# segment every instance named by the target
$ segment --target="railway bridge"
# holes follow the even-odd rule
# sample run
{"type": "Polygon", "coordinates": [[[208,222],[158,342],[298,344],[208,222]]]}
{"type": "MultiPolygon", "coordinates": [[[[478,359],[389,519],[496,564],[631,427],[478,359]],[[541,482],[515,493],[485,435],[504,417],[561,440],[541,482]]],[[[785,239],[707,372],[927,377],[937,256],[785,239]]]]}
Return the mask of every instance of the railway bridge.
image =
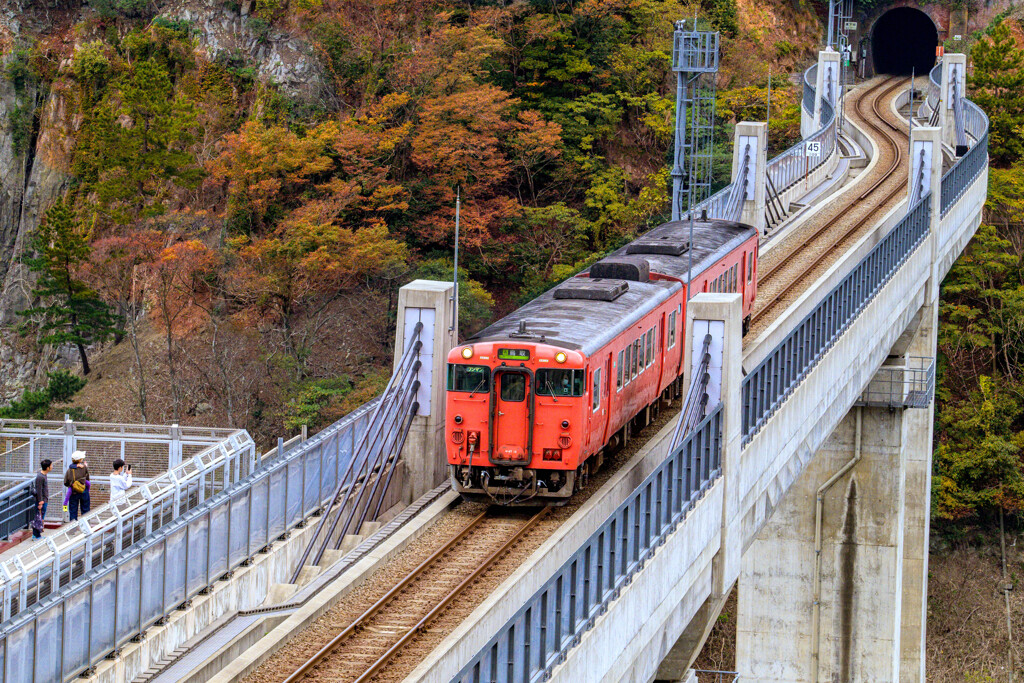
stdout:
{"type": "MultiPolygon", "coordinates": [[[[759,303],[744,336],[738,294],[697,294],[688,305],[685,368],[707,367],[709,406],[706,416],[673,447],[674,423],[666,410],[582,499],[534,519],[504,519],[487,531],[496,545],[485,552],[468,541],[477,526],[443,486],[439,452],[444,360],[455,339],[450,284],[415,282],[401,291],[394,380],[378,399],[251,472],[208,467],[159,507],[159,519],[115,511],[101,535],[82,528],[89,544],[85,556],[54,557],[30,573],[6,576],[1,589],[0,668],[7,682],[68,680],[83,674],[99,681],[183,681],[300,680],[354,633],[367,664],[357,680],[454,681],[683,681],[734,585],[739,588],[736,676],[745,681],[923,681],[934,369],[939,283],[978,227],[986,194],[988,119],[965,95],[965,58],[949,54],[913,87],[906,78],[877,77],[843,93],[839,55],[826,49],[804,78],[802,142],[767,161],[764,123],[741,124],[736,131],[748,158],[734,167],[735,182],[698,208],[714,216],[737,208],[762,230],[759,303]],[[323,629],[352,616],[332,635],[304,635],[311,624],[323,629]],[[388,605],[397,605],[400,618],[387,621],[388,605]]],[[[170,495],[147,489],[144,498],[170,495]]]]}

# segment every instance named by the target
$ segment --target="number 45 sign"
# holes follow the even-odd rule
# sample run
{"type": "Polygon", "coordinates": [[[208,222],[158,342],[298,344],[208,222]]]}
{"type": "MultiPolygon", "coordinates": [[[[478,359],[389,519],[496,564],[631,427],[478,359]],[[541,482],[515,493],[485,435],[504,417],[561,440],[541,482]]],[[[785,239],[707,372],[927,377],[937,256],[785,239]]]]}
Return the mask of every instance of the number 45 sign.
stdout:
{"type": "Polygon", "coordinates": [[[806,156],[811,157],[816,157],[821,155],[822,151],[822,143],[819,141],[812,141],[806,143],[806,147],[805,152],[806,156]]]}

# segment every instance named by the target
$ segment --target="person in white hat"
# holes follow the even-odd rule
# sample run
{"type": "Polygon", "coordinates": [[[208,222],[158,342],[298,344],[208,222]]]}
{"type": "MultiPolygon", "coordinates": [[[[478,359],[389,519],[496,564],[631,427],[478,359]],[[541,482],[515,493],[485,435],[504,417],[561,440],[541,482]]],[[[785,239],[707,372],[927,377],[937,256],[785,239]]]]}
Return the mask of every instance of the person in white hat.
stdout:
{"type": "Polygon", "coordinates": [[[67,471],[64,478],[64,485],[69,489],[67,498],[70,520],[76,520],[80,514],[87,514],[90,509],[90,495],[89,491],[90,483],[89,471],[85,459],[86,455],[84,451],[75,451],[72,455],[72,464],[67,471]]]}

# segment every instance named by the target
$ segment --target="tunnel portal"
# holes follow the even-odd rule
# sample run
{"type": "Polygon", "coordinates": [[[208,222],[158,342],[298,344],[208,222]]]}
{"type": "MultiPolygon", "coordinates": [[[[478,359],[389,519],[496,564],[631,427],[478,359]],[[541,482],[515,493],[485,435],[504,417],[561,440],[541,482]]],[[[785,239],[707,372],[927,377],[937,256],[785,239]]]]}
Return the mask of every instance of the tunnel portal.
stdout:
{"type": "Polygon", "coordinates": [[[910,75],[913,69],[917,74],[925,74],[934,66],[938,34],[936,27],[929,16],[920,10],[908,7],[899,7],[886,12],[875,22],[872,34],[872,50],[875,74],[910,75]]]}

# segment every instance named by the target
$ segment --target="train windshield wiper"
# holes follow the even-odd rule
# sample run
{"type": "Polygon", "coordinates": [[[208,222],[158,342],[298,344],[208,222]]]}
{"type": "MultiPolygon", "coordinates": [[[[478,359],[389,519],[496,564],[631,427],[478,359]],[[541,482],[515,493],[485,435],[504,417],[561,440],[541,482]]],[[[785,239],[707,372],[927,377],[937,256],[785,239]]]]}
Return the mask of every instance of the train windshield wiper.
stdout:
{"type": "Polygon", "coordinates": [[[554,403],[558,403],[555,393],[553,386],[552,386],[549,378],[545,378],[545,386],[552,398],[554,403]]]}
{"type": "Polygon", "coordinates": [[[486,376],[484,376],[477,385],[470,393],[469,398],[472,398],[475,393],[480,389],[481,389],[484,384],[486,380],[486,376]]]}

